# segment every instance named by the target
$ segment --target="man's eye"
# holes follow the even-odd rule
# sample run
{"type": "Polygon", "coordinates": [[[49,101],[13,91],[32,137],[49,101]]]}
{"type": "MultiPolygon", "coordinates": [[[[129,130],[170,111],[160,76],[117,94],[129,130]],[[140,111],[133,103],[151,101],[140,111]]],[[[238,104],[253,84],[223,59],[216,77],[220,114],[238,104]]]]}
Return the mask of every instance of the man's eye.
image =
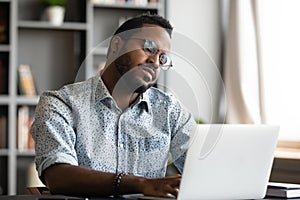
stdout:
{"type": "Polygon", "coordinates": [[[144,48],[145,51],[151,54],[154,54],[155,53],[155,49],[152,47],[148,47],[144,48]]]}

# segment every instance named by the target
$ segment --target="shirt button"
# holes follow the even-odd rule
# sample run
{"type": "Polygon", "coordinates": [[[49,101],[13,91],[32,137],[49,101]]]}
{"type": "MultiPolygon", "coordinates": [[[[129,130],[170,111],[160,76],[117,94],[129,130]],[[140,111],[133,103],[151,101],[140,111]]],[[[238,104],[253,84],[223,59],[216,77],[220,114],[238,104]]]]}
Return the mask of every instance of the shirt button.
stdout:
{"type": "Polygon", "coordinates": [[[124,148],[124,144],[122,143],[118,145],[120,146],[119,147],[123,149],[124,148]]]}

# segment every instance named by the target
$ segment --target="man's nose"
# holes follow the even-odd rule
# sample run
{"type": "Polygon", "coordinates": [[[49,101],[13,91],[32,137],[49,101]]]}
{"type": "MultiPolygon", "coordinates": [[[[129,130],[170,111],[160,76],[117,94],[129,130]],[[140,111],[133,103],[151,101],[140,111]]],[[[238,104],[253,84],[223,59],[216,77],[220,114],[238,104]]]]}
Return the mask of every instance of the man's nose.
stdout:
{"type": "Polygon", "coordinates": [[[156,67],[154,68],[159,68],[159,54],[157,53],[153,55],[149,55],[147,59],[147,63],[150,63],[154,65],[156,67]]]}

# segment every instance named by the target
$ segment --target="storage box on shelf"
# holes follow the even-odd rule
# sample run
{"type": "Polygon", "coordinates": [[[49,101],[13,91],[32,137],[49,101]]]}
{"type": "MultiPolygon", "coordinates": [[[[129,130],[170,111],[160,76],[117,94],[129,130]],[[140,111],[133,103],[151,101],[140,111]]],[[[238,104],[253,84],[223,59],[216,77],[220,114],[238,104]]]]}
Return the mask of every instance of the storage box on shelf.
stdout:
{"type": "Polygon", "coordinates": [[[0,194],[23,194],[27,185],[37,179],[37,175],[28,171],[33,169],[34,155],[34,149],[28,147],[28,132],[31,120],[25,120],[32,118],[35,107],[42,92],[51,89],[58,89],[67,84],[87,79],[95,74],[105,63],[109,38],[119,24],[127,18],[146,12],[158,13],[164,16],[164,1],[137,5],[118,1],[112,4],[93,4],[93,0],[68,0],[65,9],[64,22],[59,26],[51,24],[44,16],[45,8],[39,0],[0,0],[0,10],[5,9],[4,15],[0,11],[0,38],[1,36],[1,25],[5,23],[6,39],[2,44],[0,39],[0,80],[1,84],[0,93],[0,119],[5,115],[5,122],[0,122],[6,124],[6,134],[1,136],[6,137],[4,147],[0,149],[0,194]],[[32,74],[32,78],[35,88],[35,95],[28,96],[24,91],[20,90],[20,84],[18,68],[22,65],[28,65],[32,74]],[[5,16],[4,22],[1,15],[5,16]]]}

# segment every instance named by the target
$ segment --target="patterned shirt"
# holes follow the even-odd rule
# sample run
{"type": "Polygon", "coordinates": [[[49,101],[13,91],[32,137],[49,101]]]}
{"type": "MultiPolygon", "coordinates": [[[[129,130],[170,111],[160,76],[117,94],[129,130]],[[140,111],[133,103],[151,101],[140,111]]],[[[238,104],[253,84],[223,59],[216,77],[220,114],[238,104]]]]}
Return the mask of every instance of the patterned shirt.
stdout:
{"type": "Polygon", "coordinates": [[[161,177],[165,176],[169,155],[171,155],[172,159],[179,170],[182,171],[189,139],[195,122],[191,114],[186,111],[180,103],[173,95],[165,93],[156,88],[150,88],[131,105],[124,111],[120,110],[99,76],[95,76],[89,80],[65,86],[59,90],[55,91],[47,91],[42,94],[35,113],[35,120],[31,129],[31,133],[36,143],[36,163],[39,175],[42,176],[42,172],[48,167],[56,163],[64,163],[83,166],[96,170],[114,173],[118,171],[122,171],[128,174],[147,177],[161,177]]]}

